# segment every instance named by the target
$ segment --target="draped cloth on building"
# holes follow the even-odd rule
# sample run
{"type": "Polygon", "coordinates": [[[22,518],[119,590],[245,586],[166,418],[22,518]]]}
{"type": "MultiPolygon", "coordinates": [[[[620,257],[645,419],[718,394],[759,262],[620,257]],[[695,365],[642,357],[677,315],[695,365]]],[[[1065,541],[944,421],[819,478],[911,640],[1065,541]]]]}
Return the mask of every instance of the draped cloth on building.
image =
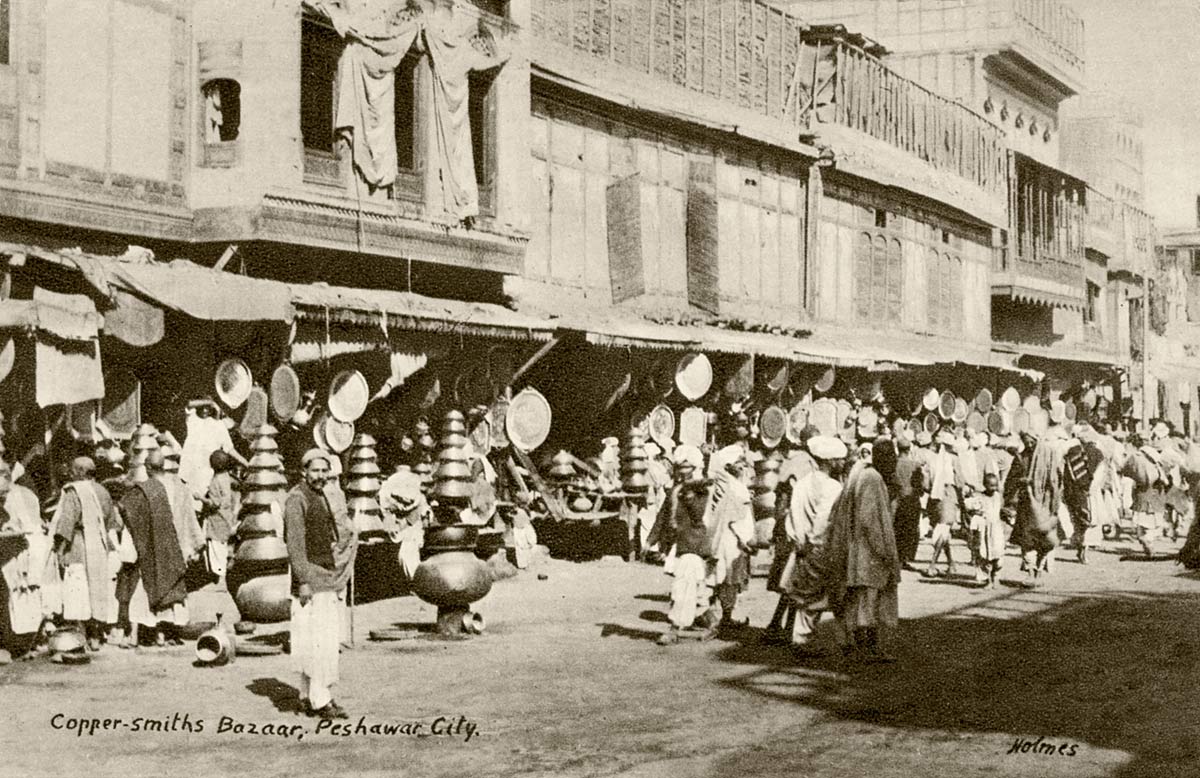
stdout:
{"type": "Polygon", "coordinates": [[[394,0],[306,0],[305,5],[328,18],[346,42],[340,61],[335,127],[351,146],[354,166],[364,181],[375,188],[393,185],[397,167],[394,106],[396,68],[414,44],[430,55],[436,142],[434,165],[438,171],[444,212],[459,220],[476,215],[480,212],[468,112],[469,72],[493,69],[508,59],[472,17],[455,13],[442,3],[417,3],[394,0]]]}
{"type": "Polygon", "coordinates": [[[85,296],[61,294],[35,287],[33,297],[38,306],[38,321],[36,347],[36,402],[42,408],[60,404],[69,405],[103,398],[105,393],[99,346],[99,331],[101,320],[91,300],[85,296]]]}

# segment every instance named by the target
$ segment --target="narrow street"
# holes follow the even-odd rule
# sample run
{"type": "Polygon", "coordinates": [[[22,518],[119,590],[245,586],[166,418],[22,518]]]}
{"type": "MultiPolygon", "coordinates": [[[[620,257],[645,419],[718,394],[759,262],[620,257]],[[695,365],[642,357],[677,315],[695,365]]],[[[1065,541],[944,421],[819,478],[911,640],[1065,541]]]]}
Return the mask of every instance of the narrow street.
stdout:
{"type": "MultiPolygon", "coordinates": [[[[343,737],[293,713],[296,677],[286,656],[242,657],[226,668],[193,667],[192,647],[131,652],[106,647],[90,665],[64,668],[41,660],[0,669],[9,722],[0,732],[7,776],[169,774],[187,759],[213,777],[253,769],[261,775],[336,774],[539,776],[835,776],[1194,776],[1200,755],[1200,705],[1194,693],[1200,658],[1194,636],[1200,623],[1200,581],[1166,556],[1179,546],[1161,539],[1157,561],[1125,559],[1135,544],[1126,540],[1105,545],[1085,568],[1062,550],[1048,587],[1035,591],[1007,585],[993,593],[905,571],[901,592],[902,636],[897,666],[847,666],[840,660],[796,660],[789,650],[754,644],[775,603],[756,577],[739,610],[752,622],[739,641],[687,642],[665,649],[653,643],[664,627],[668,581],[659,568],[609,559],[580,564],[552,560],[496,585],[481,607],[489,622],[485,635],[463,642],[416,639],[371,643],[368,630],[433,621],[432,608],[409,596],[356,608],[356,647],[344,653],[338,698],[351,714],[343,737]],[[80,719],[122,719],[88,736],[58,728],[80,719]],[[419,724],[420,734],[373,734],[372,726],[419,724]],[[203,722],[203,732],[184,732],[183,718],[203,722]],[[165,720],[165,732],[146,731],[146,720],[165,720]],[[1019,741],[1036,741],[1026,752],[1009,753],[1019,741]]],[[[197,617],[210,619],[225,595],[203,591],[197,617]]],[[[1009,555],[1001,579],[1016,579],[1017,559],[1009,555]]]]}

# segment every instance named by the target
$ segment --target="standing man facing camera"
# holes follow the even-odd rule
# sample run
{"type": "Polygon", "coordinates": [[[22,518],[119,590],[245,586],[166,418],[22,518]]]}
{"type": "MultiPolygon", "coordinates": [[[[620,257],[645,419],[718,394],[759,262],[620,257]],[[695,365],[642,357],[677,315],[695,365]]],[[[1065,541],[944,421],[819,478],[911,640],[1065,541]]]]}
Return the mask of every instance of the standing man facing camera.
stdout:
{"type": "Polygon", "coordinates": [[[330,454],[319,449],[311,449],[302,458],[303,480],[287,494],[284,512],[285,535],[291,572],[291,654],[294,666],[301,673],[300,696],[305,713],[327,720],[347,718],[347,713],[333,700],[331,687],[337,683],[342,610],[357,548],[357,538],[340,489],[330,477],[330,454]]]}

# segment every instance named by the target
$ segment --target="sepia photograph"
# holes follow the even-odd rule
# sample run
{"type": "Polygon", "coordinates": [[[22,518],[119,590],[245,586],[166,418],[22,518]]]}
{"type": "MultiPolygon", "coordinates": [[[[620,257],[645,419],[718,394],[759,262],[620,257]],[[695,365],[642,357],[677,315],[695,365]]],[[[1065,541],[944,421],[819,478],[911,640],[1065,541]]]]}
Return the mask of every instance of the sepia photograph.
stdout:
{"type": "Polygon", "coordinates": [[[1194,778],[1200,775],[1200,10],[1200,0],[0,0],[0,753],[0,778],[399,776],[407,778],[1194,778]]]}

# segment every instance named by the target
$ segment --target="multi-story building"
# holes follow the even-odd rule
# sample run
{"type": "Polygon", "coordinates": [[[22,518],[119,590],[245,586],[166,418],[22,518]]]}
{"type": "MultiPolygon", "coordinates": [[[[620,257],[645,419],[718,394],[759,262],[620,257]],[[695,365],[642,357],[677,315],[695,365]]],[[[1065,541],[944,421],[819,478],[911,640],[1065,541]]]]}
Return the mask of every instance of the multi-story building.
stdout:
{"type": "Polygon", "coordinates": [[[1062,109],[1065,102],[1085,91],[1083,21],[1061,0],[881,0],[877,2],[842,2],[838,0],[796,0],[781,4],[815,21],[839,24],[877,39],[891,51],[885,62],[907,76],[983,114],[1003,129],[1008,158],[1008,214],[994,256],[991,309],[993,348],[998,352],[1019,355],[1019,363],[1042,370],[1060,387],[1101,380],[1113,365],[1127,365],[1129,352],[1120,350],[1120,338],[1126,329],[1128,303],[1123,292],[1108,284],[1107,254],[1090,253],[1087,232],[1089,193],[1084,179],[1069,164],[1062,109]]]}
{"type": "MultiPolygon", "coordinates": [[[[842,399],[872,395],[881,375],[905,404],[932,386],[968,395],[1047,371],[1063,390],[1097,380],[1133,346],[1136,292],[1113,287],[1114,270],[1137,276],[1133,257],[1115,248],[1146,237],[1134,210],[1106,249],[1088,224],[1117,224],[1062,160],[1059,105],[1083,88],[1082,27],[1065,6],[1051,0],[794,2],[795,15],[760,0],[709,2],[617,0],[308,0],[298,3],[141,0],[13,0],[0,74],[0,203],[11,255],[42,257],[17,274],[45,281],[44,265],[67,271],[105,318],[106,364],[159,380],[137,348],[163,348],[163,336],[108,335],[156,307],[178,339],[206,343],[197,370],[233,353],[246,353],[256,374],[289,359],[313,382],[337,360],[375,359],[379,381],[405,395],[412,371],[435,372],[460,404],[517,373],[544,386],[568,430],[613,427],[638,391],[633,378],[664,351],[707,351],[720,378],[750,362],[840,368],[842,399]],[[72,246],[115,255],[132,242],[205,267],[84,260],[56,250],[72,246]],[[204,320],[260,323],[233,337],[192,326],[204,320]],[[579,390],[580,381],[607,386],[592,408],[579,390]],[[407,349],[422,356],[407,362],[386,354],[407,349]]],[[[195,391],[176,378],[143,396],[164,403],[195,391]]]]}
{"type": "Polygon", "coordinates": [[[1062,137],[1063,166],[1087,181],[1089,185],[1109,198],[1141,208],[1145,208],[1145,161],[1142,119],[1128,103],[1110,94],[1098,92],[1083,95],[1067,102],[1064,107],[1062,137]]]}

